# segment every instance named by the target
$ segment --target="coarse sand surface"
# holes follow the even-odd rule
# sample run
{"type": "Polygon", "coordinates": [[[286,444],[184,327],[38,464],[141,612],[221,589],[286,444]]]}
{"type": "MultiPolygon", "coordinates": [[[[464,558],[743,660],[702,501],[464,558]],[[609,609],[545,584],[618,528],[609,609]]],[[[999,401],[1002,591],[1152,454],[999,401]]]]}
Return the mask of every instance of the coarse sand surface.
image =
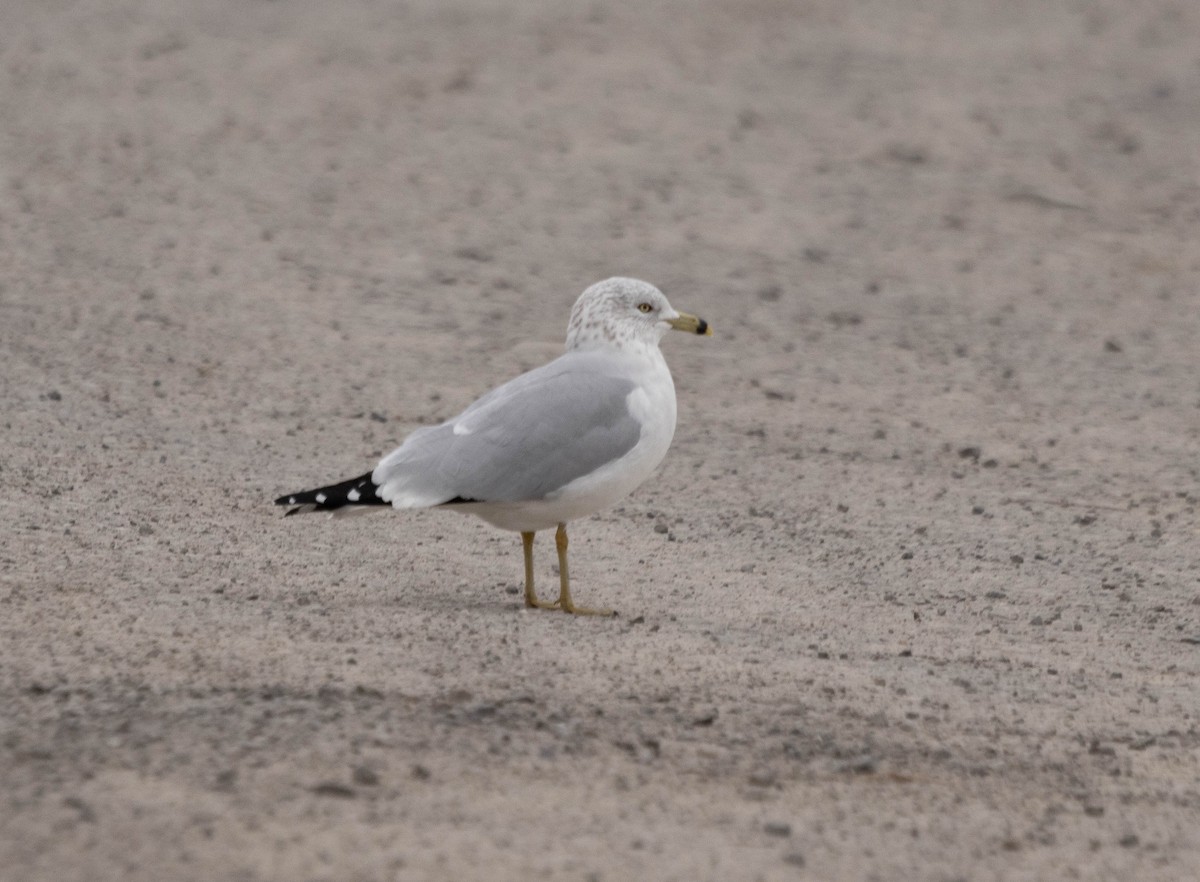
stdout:
{"type": "MultiPolygon", "coordinates": [[[[4,0],[0,13],[0,872],[2,882],[372,882],[376,880],[1195,880],[1200,867],[1200,5],[1179,0],[1049,2],[664,2],[4,0]],[[561,352],[570,304],[588,284],[614,274],[645,278],[715,327],[715,337],[664,340],[680,399],[676,441],[658,473],[621,504],[571,526],[575,599],[620,611],[608,620],[523,609],[520,539],[439,510],[283,520],[274,496],[364,472],[414,428],[450,417],[488,388],[561,352]]],[[[553,541],[538,535],[540,590],[554,595],[553,541]]]]}

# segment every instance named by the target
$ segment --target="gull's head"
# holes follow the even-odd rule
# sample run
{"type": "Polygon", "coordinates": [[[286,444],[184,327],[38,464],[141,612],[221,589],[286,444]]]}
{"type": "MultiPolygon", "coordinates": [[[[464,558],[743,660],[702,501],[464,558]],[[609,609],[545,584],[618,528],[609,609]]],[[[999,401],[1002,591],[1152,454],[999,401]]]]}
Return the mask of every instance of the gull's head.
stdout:
{"type": "Polygon", "coordinates": [[[567,349],[622,348],[641,345],[656,346],[667,331],[674,329],[702,335],[711,335],[711,329],[704,320],[675,310],[661,291],[649,283],[631,278],[615,277],[592,285],[583,292],[574,305],[568,327],[567,349]]]}

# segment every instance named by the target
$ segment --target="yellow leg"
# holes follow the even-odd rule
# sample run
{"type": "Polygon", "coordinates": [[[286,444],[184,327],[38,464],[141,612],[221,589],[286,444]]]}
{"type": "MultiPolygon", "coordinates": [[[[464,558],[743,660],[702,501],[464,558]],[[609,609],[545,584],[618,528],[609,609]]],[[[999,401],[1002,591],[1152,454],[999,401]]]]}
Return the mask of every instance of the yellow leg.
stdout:
{"type": "Polygon", "coordinates": [[[533,556],[533,550],[534,532],[521,532],[524,553],[525,573],[525,603],[527,607],[546,609],[556,609],[559,605],[558,601],[550,603],[540,601],[536,596],[534,585],[533,556]]]}
{"type": "Polygon", "coordinates": [[[575,606],[570,595],[568,563],[567,558],[568,540],[565,523],[559,523],[556,533],[556,546],[558,554],[560,569],[560,597],[556,605],[565,612],[580,615],[594,615],[609,616],[613,615],[613,611],[604,609],[592,609],[575,606]]]}

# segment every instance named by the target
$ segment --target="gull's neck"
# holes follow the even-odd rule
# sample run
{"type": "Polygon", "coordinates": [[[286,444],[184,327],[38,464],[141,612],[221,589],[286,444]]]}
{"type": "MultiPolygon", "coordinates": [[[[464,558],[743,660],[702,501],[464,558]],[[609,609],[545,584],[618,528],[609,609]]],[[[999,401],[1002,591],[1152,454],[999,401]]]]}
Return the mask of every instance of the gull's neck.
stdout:
{"type": "Polygon", "coordinates": [[[627,356],[637,356],[653,359],[661,359],[662,355],[657,340],[649,340],[636,336],[622,338],[614,336],[606,336],[601,332],[593,334],[590,329],[584,333],[568,335],[565,350],[569,352],[602,352],[627,356]]]}
{"type": "Polygon", "coordinates": [[[659,352],[658,346],[662,333],[650,327],[624,325],[609,321],[587,321],[583,315],[573,315],[568,330],[566,341],[566,351],[594,351],[605,350],[623,353],[642,353],[659,352]]]}

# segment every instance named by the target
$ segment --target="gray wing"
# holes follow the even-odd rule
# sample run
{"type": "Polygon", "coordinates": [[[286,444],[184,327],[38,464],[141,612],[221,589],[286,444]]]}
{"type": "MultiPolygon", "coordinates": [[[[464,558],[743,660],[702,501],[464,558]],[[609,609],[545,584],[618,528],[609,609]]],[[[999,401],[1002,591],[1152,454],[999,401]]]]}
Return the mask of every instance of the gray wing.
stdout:
{"type": "Polygon", "coordinates": [[[606,360],[583,353],[569,353],[553,362],[518,377],[483,396],[452,421],[416,431],[378,466],[372,476],[380,497],[399,507],[423,507],[459,499],[483,502],[514,502],[540,499],[630,451],[640,439],[641,425],[629,412],[626,398],[635,387],[631,379],[605,371],[606,360]]]}

